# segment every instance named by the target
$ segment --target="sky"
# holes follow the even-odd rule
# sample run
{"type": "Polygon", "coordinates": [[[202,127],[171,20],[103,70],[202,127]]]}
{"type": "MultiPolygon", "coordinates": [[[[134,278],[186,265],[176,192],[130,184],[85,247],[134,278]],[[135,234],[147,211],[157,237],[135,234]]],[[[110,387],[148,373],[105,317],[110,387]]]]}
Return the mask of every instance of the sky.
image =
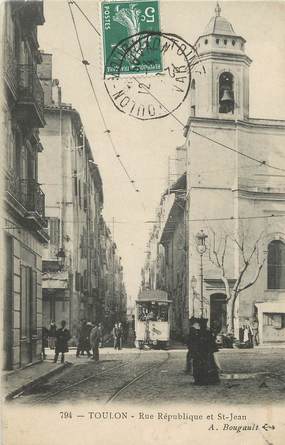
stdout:
{"type": "MultiPolygon", "coordinates": [[[[153,220],[161,195],[167,186],[168,156],[175,157],[175,148],[184,143],[183,128],[170,116],[154,121],[143,121],[132,118],[118,111],[114,106],[105,89],[103,79],[103,55],[101,39],[74,5],[73,8],[85,58],[90,62],[90,72],[107,125],[111,132],[116,148],[130,175],[136,182],[139,193],[135,192],[114,154],[107,136],[82,63],[67,2],[60,0],[44,0],[45,25],[38,28],[40,48],[53,54],[53,77],[59,79],[62,89],[63,101],[69,103],[80,112],[87,136],[91,145],[95,161],[99,167],[103,181],[104,201],[103,215],[110,228],[114,217],[114,238],[119,250],[124,268],[124,277],[128,295],[132,299],[136,298],[141,280],[140,273],[146,254],[146,245],[151,227],[146,221],[153,220]]],[[[221,15],[229,20],[237,34],[246,38],[246,53],[253,60],[250,70],[250,117],[285,119],[285,2],[225,1],[220,3],[222,10],[221,15]]],[[[181,0],[160,1],[161,31],[175,33],[193,44],[204,29],[214,13],[216,2],[181,0]]],[[[101,34],[100,15],[100,6],[98,1],[78,0],[78,4],[101,34]]],[[[186,123],[189,108],[187,99],[175,113],[179,120],[186,123]]],[[[170,160],[171,172],[175,169],[170,160]]]]}

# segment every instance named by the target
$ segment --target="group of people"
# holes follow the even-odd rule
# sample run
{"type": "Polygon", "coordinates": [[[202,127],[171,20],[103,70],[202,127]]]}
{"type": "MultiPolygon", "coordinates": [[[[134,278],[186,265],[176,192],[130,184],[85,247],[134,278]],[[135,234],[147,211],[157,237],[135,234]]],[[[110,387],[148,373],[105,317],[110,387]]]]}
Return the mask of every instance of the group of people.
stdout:
{"type": "Polygon", "coordinates": [[[186,372],[193,375],[195,385],[207,385],[218,384],[220,380],[219,375],[221,370],[219,362],[216,355],[218,351],[218,347],[216,343],[216,336],[207,326],[207,319],[201,318],[196,318],[192,317],[190,321],[189,335],[187,344],[188,350],[186,361],[186,372]]]}
{"type": "Polygon", "coordinates": [[[123,345],[123,341],[124,331],[123,326],[121,322],[116,322],[114,325],[112,332],[113,338],[114,349],[117,350],[121,350],[123,345]]]}
{"type": "Polygon", "coordinates": [[[51,322],[49,329],[43,327],[42,334],[42,349],[43,359],[46,359],[45,348],[48,347],[55,350],[54,363],[56,363],[60,353],[61,355],[61,363],[64,363],[64,355],[68,350],[68,342],[71,337],[69,331],[66,327],[66,322],[63,320],[61,323],[61,327],[57,329],[55,322],[51,322]]]}
{"type": "Polygon", "coordinates": [[[254,346],[258,346],[259,342],[258,327],[258,321],[254,318],[251,324],[249,321],[246,322],[240,327],[239,332],[239,339],[240,343],[245,345],[245,347],[249,348],[253,348],[254,346]]]}
{"type": "Polygon", "coordinates": [[[81,357],[86,351],[87,356],[97,361],[99,360],[99,347],[103,347],[104,338],[103,337],[103,328],[102,323],[94,324],[85,320],[83,320],[79,332],[79,339],[76,353],[76,357],[81,357]],[[92,355],[90,351],[90,350],[92,350],[92,355]]]}
{"type": "MultiPolygon", "coordinates": [[[[87,322],[84,318],[81,322],[78,334],[78,341],[76,353],[77,358],[84,355],[86,351],[88,357],[96,361],[99,361],[99,348],[104,347],[104,336],[102,323],[95,323],[87,322]]],[[[50,324],[49,329],[43,327],[42,338],[43,346],[42,344],[43,359],[46,358],[45,348],[48,347],[55,350],[54,363],[58,361],[59,354],[61,354],[61,362],[64,363],[64,355],[68,350],[68,342],[71,337],[69,330],[66,327],[66,321],[61,321],[61,326],[58,330],[56,324],[53,320],[50,324]]],[[[121,322],[115,322],[112,332],[114,345],[114,349],[122,350],[125,331],[121,322]]]]}

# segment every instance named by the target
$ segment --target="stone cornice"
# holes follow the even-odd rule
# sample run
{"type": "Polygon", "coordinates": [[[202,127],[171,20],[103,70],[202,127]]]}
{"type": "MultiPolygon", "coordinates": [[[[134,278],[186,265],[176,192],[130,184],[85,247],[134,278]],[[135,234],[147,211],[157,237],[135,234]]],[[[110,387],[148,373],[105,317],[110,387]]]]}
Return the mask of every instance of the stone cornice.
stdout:
{"type": "Polygon", "coordinates": [[[227,119],[207,117],[189,117],[186,125],[184,128],[184,136],[187,137],[191,124],[194,128],[196,127],[213,128],[218,126],[220,130],[221,129],[229,129],[234,130],[237,128],[246,128],[254,130],[262,130],[260,129],[271,131],[281,130],[281,132],[285,131],[285,120],[263,119],[257,119],[237,120],[233,117],[232,119],[227,119]]]}
{"type": "Polygon", "coordinates": [[[212,60],[225,62],[226,61],[235,62],[239,63],[240,62],[244,62],[244,63],[249,66],[253,60],[245,54],[240,53],[234,53],[223,51],[211,50],[206,52],[199,54],[199,61],[203,62],[205,60],[212,59],[212,60]]]}

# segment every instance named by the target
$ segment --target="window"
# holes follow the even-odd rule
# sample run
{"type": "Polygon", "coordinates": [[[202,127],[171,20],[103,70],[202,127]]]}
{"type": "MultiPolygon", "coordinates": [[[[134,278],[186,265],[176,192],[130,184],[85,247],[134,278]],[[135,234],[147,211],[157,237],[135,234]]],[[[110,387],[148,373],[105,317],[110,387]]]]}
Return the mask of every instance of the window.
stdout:
{"type": "Polygon", "coordinates": [[[48,220],[48,227],[50,240],[50,244],[58,246],[59,244],[60,223],[60,222],[59,218],[55,217],[49,217],[48,220]]]}
{"type": "Polygon", "coordinates": [[[74,180],[74,193],[76,197],[78,193],[77,186],[77,170],[74,170],[73,178],[74,180]]]}
{"type": "Polygon", "coordinates": [[[81,182],[82,181],[78,180],[78,193],[79,205],[81,209],[81,182]]]}
{"type": "Polygon", "coordinates": [[[208,43],[208,38],[207,40],[206,38],[204,43],[207,45],[208,43]]]}
{"type": "Polygon", "coordinates": [[[224,43],[226,46],[227,44],[227,40],[225,38],[224,43]]]}
{"type": "Polygon", "coordinates": [[[85,182],[83,185],[83,207],[84,211],[87,211],[88,204],[87,195],[87,185],[85,182]]]}
{"type": "Polygon", "coordinates": [[[220,75],[219,82],[219,112],[222,113],[233,113],[234,109],[234,93],[233,89],[234,81],[233,75],[229,72],[224,72],[220,75]]]}
{"type": "Polygon", "coordinates": [[[219,39],[216,39],[216,44],[218,45],[220,41],[219,39]]]}
{"type": "Polygon", "coordinates": [[[263,325],[266,326],[273,326],[274,322],[273,318],[273,314],[265,313],[263,315],[263,325]]]}
{"type": "Polygon", "coordinates": [[[232,45],[235,46],[236,42],[235,40],[232,40],[232,45]]]}
{"type": "Polygon", "coordinates": [[[36,271],[33,271],[31,267],[27,267],[22,265],[21,268],[21,333],[21,338],[26,338],[29,340],[31,339],[32,335],[37,336],[37,275],[36,271]]]}
{"type": "Polygon", "coordinates": [[[267,275],[268,289],[285,289],[285,243],[279,240],[275,240],[270,242],[268,246],[268,254],[267,275]]]}
{"type": "Polygon", "coordinates": [[[80,291],[81,287],[81,276],[79,272],[76,272],[75,277],[75,289],[76,291],[80,291]]]}
{"type": "Polygon", "coordinates": [[[263,316],[263,325],[266,326],[271,326],[275,329],[283,329],[285,326],[285,315],[281,313],[264,313],[263,316]]]}

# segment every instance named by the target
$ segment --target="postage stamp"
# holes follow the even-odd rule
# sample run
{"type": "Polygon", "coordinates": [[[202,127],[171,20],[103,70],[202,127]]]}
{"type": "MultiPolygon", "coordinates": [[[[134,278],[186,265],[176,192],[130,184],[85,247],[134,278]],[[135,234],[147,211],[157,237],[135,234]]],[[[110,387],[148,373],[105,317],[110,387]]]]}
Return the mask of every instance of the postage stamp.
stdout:
{"type": "Polygon", "coordinates": [[[113,48],[108,61],[108,66],[112,67],[113,76],[105,76],[104,80],[106,89],[115,107],[120,111],[132,117],[142,120],[156,119],[168,116],[178,109],[185,100],[190,88],[192,71],[198,67],[200,62],[195,48],[182,38],[175,34],[148,31],[139,33],[123,40],[113,48]],[[143,53],[145,63],[140,65],[143,70],[144,75],[138,75],[124,76],[122,71],[126,60],[132,61],[135,65],[140,58],[143,53]],[[150,70],[158,47],[163,63],[163,70],[154,74],[150,70]]]}
{"type": "MultiPolygon", "coordinates": [[[[152,32],[156,33],[160,32],[160,25],[159,0],[138,0],[116,1],[103,1],[101,5],[103,40],[104,68],[105,75],[113,75],[115,71],[110,62],[113,49],[121,42],[128,38],[128,47],[132,42],[132,38],[141,32],[152,32]]],[[[160,39],[158,35],[149,35],[148,42],[154,49],[153,40],[156,40],[155,49],[152,53],[152,61],[146,60],[146,51],[136,51],[136,58],[128,56],[124,58],[123,63],[119,70],[121,74],[135,74],[145,73],[145,67],[148,66],[148,72],[161,72],[163,68],[162,63],[162,57],[160,49],[160,39]]]]}

